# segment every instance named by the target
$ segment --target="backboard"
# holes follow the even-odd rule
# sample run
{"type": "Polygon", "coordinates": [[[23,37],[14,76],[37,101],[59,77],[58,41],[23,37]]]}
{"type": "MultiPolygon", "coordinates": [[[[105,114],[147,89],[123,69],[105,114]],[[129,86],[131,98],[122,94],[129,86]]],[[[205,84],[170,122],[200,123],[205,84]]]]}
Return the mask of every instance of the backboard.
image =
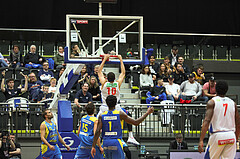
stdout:
{"type": "MultiPolygon", "coordinates": [[[[124,64],[142,64],[144,60],[143,47],[143,17],[139,16],[105,16],[83,15],[66,15],[66,45],[64,57],[65,59],[65,63],[101,63],[102,59],[101,55],[105,54],[118,55],[122,55],[124,64]],[[127,35],[123,32],[128,31],[135,33],[133,34],[127,35]]],[[[109,63],[119,63],[119,60],[116,58],[110,58],[109,63]]]]}

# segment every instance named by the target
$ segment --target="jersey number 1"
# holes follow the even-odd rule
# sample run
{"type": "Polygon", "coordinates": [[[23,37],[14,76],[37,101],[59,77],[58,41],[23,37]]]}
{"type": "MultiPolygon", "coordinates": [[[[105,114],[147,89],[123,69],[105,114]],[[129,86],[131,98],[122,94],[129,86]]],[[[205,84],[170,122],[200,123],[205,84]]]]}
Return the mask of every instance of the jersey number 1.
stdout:
{"type": "Polygon", "coordinates": [[[111,131],[112,127],[112,122],[111,121],[107,122],[109,123],[109,131],[111,131]]]}
{"type": "Polygon", "coordinates": [[[225,107],[224,116],[226,116],[227,108],[228,108],[228,104],[227,103],[222,105],[224,106],[222,107],[225,107]]]}
{"type": "Polygon", "coordinates": [[[116,93],[116,88],[114,87],[107,87],[108,93],[108,95],[115,95],[116,93]],[[111,88],[112,88],[112,89],[111,90],[111,88]],[[110,93],[110,91],[111,91],[111,92],[110,93]]]}

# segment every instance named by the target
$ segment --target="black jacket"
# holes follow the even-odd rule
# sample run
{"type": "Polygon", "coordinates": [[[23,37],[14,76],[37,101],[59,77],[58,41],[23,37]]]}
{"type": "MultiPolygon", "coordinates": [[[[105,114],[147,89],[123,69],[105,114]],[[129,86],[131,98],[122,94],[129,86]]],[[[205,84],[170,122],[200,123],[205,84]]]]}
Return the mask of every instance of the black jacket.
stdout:
{"type": "MultiPolygon", "coordinates": [[[[177,148],[178,144],[177,146],[177,142],[178,141],[174,140],[170,142],[170,149],[179,149],[177,148]]],[[[187,142],[183,141],[182,141],[181,145],[181,149],[188,149],[187,142]]]]}
{"type": "Polygon", "coordinates": [[[32,54],[34,53],[27,53],[25,57],[24,58],[24,63],[27,64],[30,62],[34,63],[35,64],[41,64],[46,60],[37,53],[32,54]],[[40,63],[39,59],[42,58],[43,59],[40,63]]]}

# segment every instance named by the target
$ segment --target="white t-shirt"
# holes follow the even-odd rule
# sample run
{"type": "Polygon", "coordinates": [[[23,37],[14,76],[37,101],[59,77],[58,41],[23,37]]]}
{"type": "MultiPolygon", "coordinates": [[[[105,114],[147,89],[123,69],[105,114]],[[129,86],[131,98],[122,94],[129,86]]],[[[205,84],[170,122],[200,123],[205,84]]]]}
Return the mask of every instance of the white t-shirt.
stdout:
{"type": "Polygon", "coordinates": [[[145,74],[140,74],[140,84],[141,88],[143,86],[153,86],[154,85],[153,82],[152,75],[150,74],[151,75],[145,74]]]}
{"type": "Polygon", "coordinates": [[[56,87],[51,87],[50,85],[49,89],[49,93],[55,93],[56,89],[56,87]]]}
{"type": "Polygon", "coordinates": [[[210,124],[210,133],[222,131],[234,131],[235,133],[235,105],[233,100],[227,97],[221,97],[217,96],[212,98],[214,100],[215,104],[214,111],[210,124]]]}
{"type": "Polygon", "coordinates": [[[112,95],[116,96],[117,98],[117,103],[120,99],[120,91],[119,87],[118,82],[112,82],[114,83],[106,82],[103,86],[101,90],[102,100],[103,104],[106,104],[106,100],[107,96],[112,95]]]}
{"type": "Polygon", "coordinates": [[[172,85],[169,84],[165,85],[166,91],[170,92],[171,94],[176,96],[180,90],[180,86],[177,84],[173,83],[172,85]]]}

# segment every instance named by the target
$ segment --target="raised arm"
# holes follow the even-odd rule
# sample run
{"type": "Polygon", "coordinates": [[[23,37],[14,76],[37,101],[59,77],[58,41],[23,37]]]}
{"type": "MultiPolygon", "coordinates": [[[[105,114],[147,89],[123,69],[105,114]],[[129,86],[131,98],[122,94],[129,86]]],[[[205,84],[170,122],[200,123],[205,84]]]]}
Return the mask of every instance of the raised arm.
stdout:
{"type": "Polygon", "coordinates": [[[120,73],[119,77],[117,81],[119,86],[119,90],[120,88],[120,87],[125,77],[125,71],[126,73],[125,68],[122,58],[122,56],[120,55],[118,55],[118,59],[120,60],[121,70],[121,75],[120,73]]]}
{"type": "Polygon", "coordinates": [[[28,89],[28,76],[23,74],[21,75],[23,75],[25,79],[25,83],[24,88],[21,89],[21,92],[26,92],[28,89]]]}
{"type": "Polygon", "coordinates": [[[146,113],[142,116],[137,119],[136,120],[130,117],[126,114],[120,111],[120,119],[123,120],[129,124],[136,125],[136,126],[140,124],[148,115],[154,112],[154,108],[153,107],[149,107],[146,113]]]}
{"type": "Polygon", "coordinates": [[[210,100],[207,104],[207,108],[205,118],[202,125],[201,133],[198,147],[198,151],[201,153],[202,152],[204,152],[203,147],[203,140],[208,129],[214,112],[214,108],[215,104],[213,100],[210,100]]]}
{"type": "Polygon", "coordinates": [[[102,72],[102,70],[106,61],[107,61],[110,56],[109,54],[105,54],[104,57],[104,58],[100,66],[99,67],[98,74],[99,80],[102,85],[104,85],[104,84],[106,81],[102,72]]]}
{"type": "Polygon", "coordinates": [[[16,148],[14,143],[10,138],[9,142],[11,146],[12,149],[15,149],[16,148]]]}

